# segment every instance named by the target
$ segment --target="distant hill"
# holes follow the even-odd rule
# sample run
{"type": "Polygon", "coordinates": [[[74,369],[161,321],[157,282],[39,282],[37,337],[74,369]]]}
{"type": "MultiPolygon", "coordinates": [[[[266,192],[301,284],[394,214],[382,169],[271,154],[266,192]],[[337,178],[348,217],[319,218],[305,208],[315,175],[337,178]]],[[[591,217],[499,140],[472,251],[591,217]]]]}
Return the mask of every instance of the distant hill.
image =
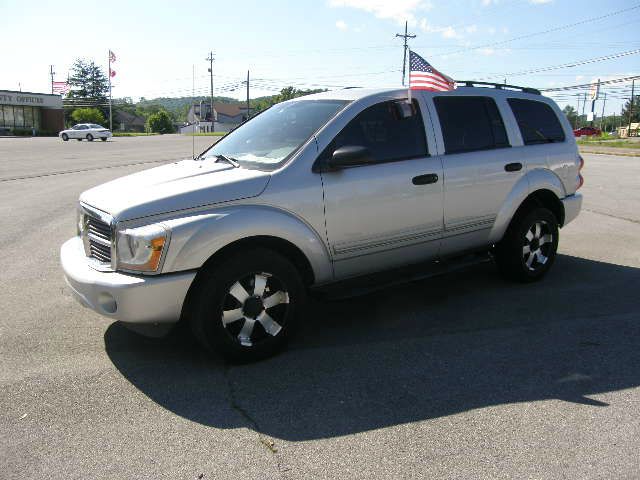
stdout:
{"type": "MultiPolygon", "coordinates": [[[[186,121],[188,111],[191,105],[201,101],[207,103],[211,101],[211,96],[201,96],[189,97],[161,97],[150,99],[142,97],[139,102],[133,103],[130,98],[117,99],[113,100],[117,108],[146,117],[150,114],[160,109],[167,110],[175,121],[181,122],[186,121]]],[[[322,89],[310,90],[300,90],[293,87],[286,87],[281,90],[279,94],[254,98],[250,99],[250,107],[253,112],[258,112],[267,108],[276,103],[293,98],[323,91],[327,91],[322,89]]],[[[245,105],[244,101],[222,96],[213,96],[214,102],[232,104],[245,105]]]]}

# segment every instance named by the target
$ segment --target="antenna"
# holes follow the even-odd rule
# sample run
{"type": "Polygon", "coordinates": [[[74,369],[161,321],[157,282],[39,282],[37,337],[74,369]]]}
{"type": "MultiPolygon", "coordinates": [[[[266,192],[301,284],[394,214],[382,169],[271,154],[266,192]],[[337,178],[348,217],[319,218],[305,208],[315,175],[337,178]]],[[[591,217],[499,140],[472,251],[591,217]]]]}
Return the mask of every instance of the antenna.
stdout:
{"type": "MultiPolygon", "coordinates": [[[[193,109],[194,107],[195,95],[195,64],[193,64],[192,67],[192,104],[191,108],[193,109]]],[[[195,160],[195,126],[193,127],[192,136],[192,159],[195,160]]],[[[195,109],[194,111],[194,121],[195,119],[195,109]]],[[[194,124],[192,125],[195,125],[195,121],[194,124]]]]}

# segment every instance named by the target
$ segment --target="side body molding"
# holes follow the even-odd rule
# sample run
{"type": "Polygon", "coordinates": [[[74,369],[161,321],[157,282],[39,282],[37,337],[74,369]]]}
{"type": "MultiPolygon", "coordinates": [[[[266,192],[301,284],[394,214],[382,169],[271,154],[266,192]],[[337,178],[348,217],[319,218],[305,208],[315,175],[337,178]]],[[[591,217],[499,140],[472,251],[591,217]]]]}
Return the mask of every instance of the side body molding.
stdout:
{"type": "Polygon", "coordinates": [[[525,199],[532,193],[538,190],[548,190],[554,193],[558,199],[562,199],[566,196],[566,192],[562,182],[558,176],[550,170],[543,168],[535,168],[527,172],[514,186],[503,203],[499,211],[489,236],[490,242],[497,242],[501,240],[512,218],[516,211],[525,199]]]}
{"type": "Polygon", "coordinates": [[[197,269],[203,265],[207,259],[222,248],[236,241],[258,236],[269,236],[285,240],[297,247],[306,257],[311,265],[316,283],[329,282],[333,276],[330,257],[320,236],[305,222],[290,212],[274,207],[262,205],[235,205],[224,208],[219,208],[214,211],[163,221],[171,230],[171,240],[163,268],[163,272],[174,272],[197,269]]]}

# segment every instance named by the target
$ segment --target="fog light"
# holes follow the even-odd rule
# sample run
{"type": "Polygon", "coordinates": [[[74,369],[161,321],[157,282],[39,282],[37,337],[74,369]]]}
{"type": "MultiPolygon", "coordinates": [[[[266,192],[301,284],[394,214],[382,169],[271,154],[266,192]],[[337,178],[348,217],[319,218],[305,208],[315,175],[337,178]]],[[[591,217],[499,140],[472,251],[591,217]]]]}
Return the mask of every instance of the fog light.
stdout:
{"type": "Polygon", "coordinates": [[[106,292],[101,292],[98,296],[98,303],[101,309],[105,312],[111,314],[115,313],[117,309],[117,303],[114,297],[110,294],[106,292]]]}

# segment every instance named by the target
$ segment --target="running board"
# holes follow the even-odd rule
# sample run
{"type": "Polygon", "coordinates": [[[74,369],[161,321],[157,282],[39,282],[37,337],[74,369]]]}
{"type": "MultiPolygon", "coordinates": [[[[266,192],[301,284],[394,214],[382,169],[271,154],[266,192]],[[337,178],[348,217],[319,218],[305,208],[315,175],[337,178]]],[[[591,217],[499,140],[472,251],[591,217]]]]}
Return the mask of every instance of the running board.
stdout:
{"type": "Polygon", "coordinates": [[[472,266],[492,261],[491,253],[485,252],[469,254],[437,261],[430,261],[376,273],[351,278],[328,284],[311,287],[311,294],[321,299],[332,300],[339,300],[351,298],[368,294],[394,286],[442,275],[463,269],[472,266]]]}

